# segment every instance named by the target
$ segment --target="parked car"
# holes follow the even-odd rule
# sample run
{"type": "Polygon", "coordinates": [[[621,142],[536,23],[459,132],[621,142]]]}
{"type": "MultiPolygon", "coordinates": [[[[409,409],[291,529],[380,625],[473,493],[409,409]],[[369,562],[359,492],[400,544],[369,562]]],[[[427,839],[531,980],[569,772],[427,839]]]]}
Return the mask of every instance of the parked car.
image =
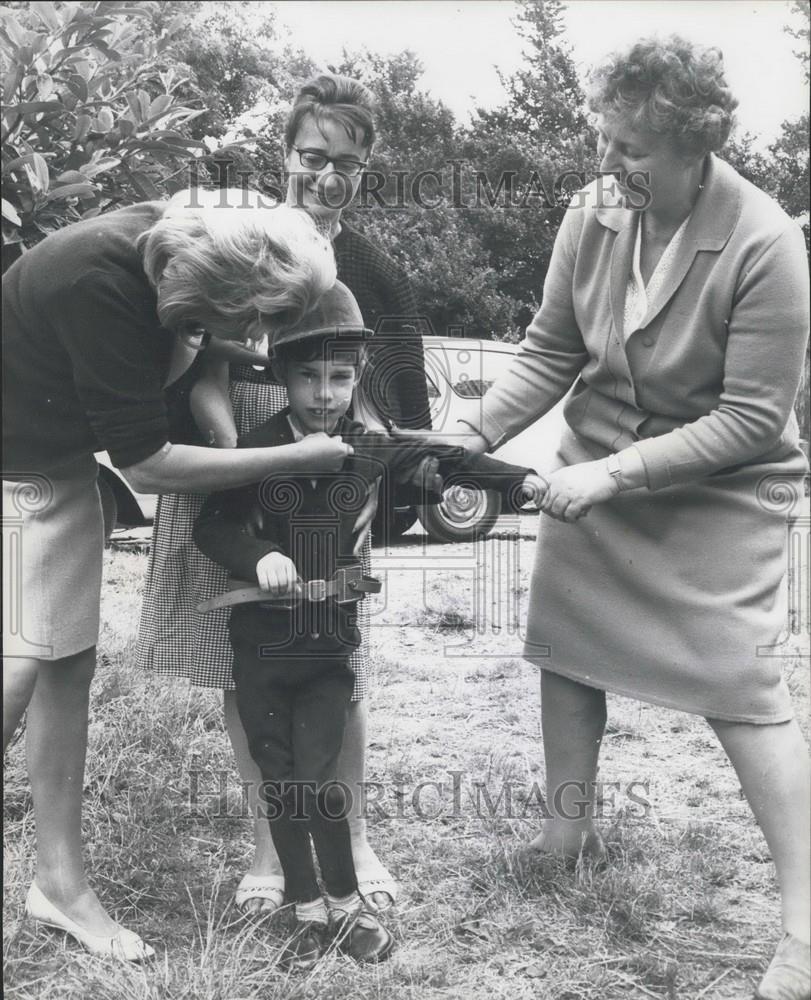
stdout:
{"type": "MultiPolygon", "coordinates": [[[[452,432],[458,430],[457,420],[475,415],[485,394],[494,381],[508,370],[519,348],[514,344],[427,335],[424,339],[426,376],[432,428],[452,432]]],[[[494,492],[453,487],[446,491],[442,504],[422,507],[399,507],[379,512],[375,533],[377,537],[397,538],[418,520],[432,539],[440,541],[463,541],[489,533],[500,513],[500,497],[494,492]]],[[[157,496],[135,493],[113,467],[106,453],[99,453],[99,482],[108,537],[113,527],[134,527],[152,524],[157,496]]],[[[552,461],[563,424],[561,403],[493,453],[504,461],[531,466],[541,471],[552,461]]]]}
{"type": "MultiPolygon", "coordinates": [[[[480,411],[483,397],[494,382],[508,371],[519,349],[517,345],[482,340],[428,336],[424,338],[426,376],[433,428],[452,432],[458,430],[458,419],[471,419],[480,411]]],[[[488,533],[500,515],[500,497],[493,491],[479,491],[453,487],[445,492],[442,504],[418,508],[415,512],[429,536],[439,541],[462,541],[488,533]]],[[[553,460],[563,425],[562,407],[559,403],[553,410],[492,453],[506,462],[530,466],[540,471],[549,466],[553,460]]]]}

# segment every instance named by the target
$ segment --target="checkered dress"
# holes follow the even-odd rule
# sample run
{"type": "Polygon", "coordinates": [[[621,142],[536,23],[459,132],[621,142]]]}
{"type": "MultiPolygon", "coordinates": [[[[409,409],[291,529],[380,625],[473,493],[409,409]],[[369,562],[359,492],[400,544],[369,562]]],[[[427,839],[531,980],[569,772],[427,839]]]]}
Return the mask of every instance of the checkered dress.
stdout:
{"type": "MultiPolygon", "coordinates": [[[[198,603],[226,592],[228,574],[226,570],[205,557],[196,547],[192,538],[192,527],[205,499],[203,495],[167,494],[160,497],[155,517],[147,578],[139,627],[136,661],[141,668],[163,675],[189,679],[194,686],[233,689],[231,648],[228,633],[229,608],[201,614],[196,611],[198,603]]],[[[231,384],[231,398],[238,434],[243,435],[279,411],[288,403],[283,386],[269,384],[262,375],[249,368],[239,368],[231,384]]],[[[363,700],[368,694],[368,664],[369,616],[365,601],[358,604],[358,624],[362,639],[361,645],[350,657],[349,664],[355,673],[354,701],[363,700]]],[[[368,538],[360,555],[364,571],[370,572],[371,547],[368,538]]]]}

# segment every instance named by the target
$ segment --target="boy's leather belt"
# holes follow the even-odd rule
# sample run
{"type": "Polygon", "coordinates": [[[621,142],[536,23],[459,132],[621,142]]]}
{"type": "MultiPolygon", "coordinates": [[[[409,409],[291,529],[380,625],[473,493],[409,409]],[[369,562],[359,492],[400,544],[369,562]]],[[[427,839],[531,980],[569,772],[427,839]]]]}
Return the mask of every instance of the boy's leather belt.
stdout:
{"type": "Polygon", "coordinates": [[[364,575],[360,567],[350,567],[337,570],[330,580],[313,580],[297,582],[294,591],[277,597],[271,596],[268,591],[243,581],[231,579],[229,583],[230,589],[226,592],[201,603],[196,607],[199,613],[230,607],[246,603],[260,603],[281,607],[290,606],[290,602],[304,600],[314,602],[324,601],[328,597],[334,597],[338,604],[358,602],[366,593],[376,594],[382,590],[380,580],[364,575]]]}

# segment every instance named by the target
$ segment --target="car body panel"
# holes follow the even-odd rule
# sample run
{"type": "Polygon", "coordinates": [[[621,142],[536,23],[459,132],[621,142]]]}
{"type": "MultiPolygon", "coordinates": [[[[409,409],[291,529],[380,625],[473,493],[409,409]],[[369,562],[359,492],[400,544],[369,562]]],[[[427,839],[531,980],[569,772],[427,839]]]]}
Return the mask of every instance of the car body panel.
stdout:
{"type": "MultiPolygon", "coordinates": [[[[493,382],[508,372],[519,350],[518,346],[506,343],[457,338],[424,337],[426,377],[428,381],[433,429],[451,432],[463,431],[456,422],[461,419],[475,420],[481,410],[483,397],[493,382]]],[[[540,473],[553,467],[557,448],[564,425],[563,403],[559,402],[547,413],[492,453],[506,462],[533,467],[540,473]]]]}

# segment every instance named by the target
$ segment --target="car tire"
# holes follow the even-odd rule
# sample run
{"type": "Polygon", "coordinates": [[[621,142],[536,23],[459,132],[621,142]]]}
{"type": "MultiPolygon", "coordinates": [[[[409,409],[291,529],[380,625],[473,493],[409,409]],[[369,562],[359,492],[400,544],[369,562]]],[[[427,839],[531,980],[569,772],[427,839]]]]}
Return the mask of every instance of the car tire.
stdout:
{"type": "Polygon", "coordinates": [[[100,497],[102,513],[105,546],[109,545],[112,533],[117,524],[118,516],[118,504],[113,490],[110,484],[103,475],[99,475],[97,482],[100,497]]]}
{"type": "Polygon", "coordinates": [[[495,524],[501,512],[501,499],[497,492],[490,490],[485,491],[470,489],[460,486],[454,486],[445,492],[441,504],[418,507],[419,520],[432,539],[443,542],[463,542],[486,536],[495,524]]]}

